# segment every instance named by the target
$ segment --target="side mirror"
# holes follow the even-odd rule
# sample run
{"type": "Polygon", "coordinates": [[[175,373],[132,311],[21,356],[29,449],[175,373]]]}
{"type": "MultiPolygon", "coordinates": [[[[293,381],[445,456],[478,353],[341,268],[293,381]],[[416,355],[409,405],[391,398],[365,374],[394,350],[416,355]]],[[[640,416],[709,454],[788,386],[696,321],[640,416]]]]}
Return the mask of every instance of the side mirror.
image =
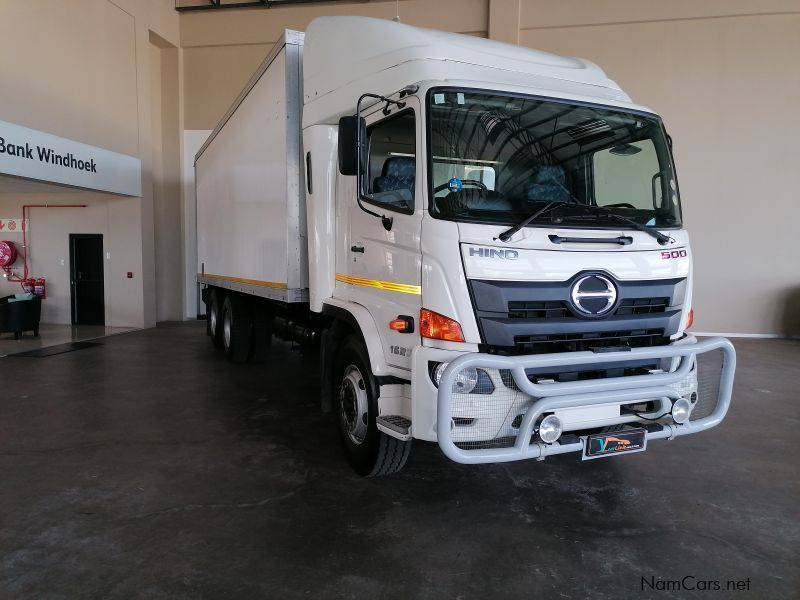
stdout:
{"type": "Polygon", "coordinates": [[[358,160],[359,156],[358,139],[358,130],[360,125],[362,144],[366,139],[366,124],[364,119],[353,116],[341,117],[339,121],[338,140],[338,154],[339,170],[342,175],[353,176],[358,175],[358,160]]]}

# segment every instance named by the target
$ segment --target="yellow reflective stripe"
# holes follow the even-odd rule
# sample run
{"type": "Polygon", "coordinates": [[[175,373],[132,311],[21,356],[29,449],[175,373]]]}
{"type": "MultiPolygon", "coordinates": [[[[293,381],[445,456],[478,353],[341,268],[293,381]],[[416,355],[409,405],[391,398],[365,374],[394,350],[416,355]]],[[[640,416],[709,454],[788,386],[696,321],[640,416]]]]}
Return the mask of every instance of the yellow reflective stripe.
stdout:
{"type": "Polygon", "coordinates": [[[205,273],[198,273],[198,276],[207,278],[239,283],[249,284],[257,286],[279,289],[288,289],[287,283],[265,281],[259,280],[242,278],[220,275],[205,273]]]}
{"type": "Polygon", "coordinates": [[[345,275],[337,272],[336,280],[344,283],[383,290],[417,295],[421,295],[421,286],[397,283],[345,275]]]}

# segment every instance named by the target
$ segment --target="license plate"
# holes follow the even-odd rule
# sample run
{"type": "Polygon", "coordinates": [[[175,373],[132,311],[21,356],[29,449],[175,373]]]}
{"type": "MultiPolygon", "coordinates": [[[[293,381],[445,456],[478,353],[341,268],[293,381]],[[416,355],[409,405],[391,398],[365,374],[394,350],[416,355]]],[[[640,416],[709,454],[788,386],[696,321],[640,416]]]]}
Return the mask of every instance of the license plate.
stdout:
{"type": "Polygon", "coordinates": [[[646,430],[642,429],[629,429],[616,432],[601,434],[594,434],[587,437],[583,456],[583,460],[599,458],[627,453],[640,452],[646,450],[646,430]]]}

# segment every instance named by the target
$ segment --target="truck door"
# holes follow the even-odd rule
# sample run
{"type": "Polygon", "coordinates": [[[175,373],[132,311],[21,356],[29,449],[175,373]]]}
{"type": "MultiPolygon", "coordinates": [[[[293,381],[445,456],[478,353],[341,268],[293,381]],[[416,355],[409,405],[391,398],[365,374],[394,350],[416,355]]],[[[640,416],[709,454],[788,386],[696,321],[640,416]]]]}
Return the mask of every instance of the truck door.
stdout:
{"type": "Polygon", "coordinates": [[[419,343],[418,322],[421,299],[421,266],[420,229],[423,210],[421,172],[424,153],[419,133],[418,104],[415,98],[408,98],[406,106],[399,110],[394,106],[391,114],[384,116],[382,107],[366,117],[369,154],[365,184],[368,192],[362,202],[370,211],[393,219],[388,231],[381,219],[364,211],[356,201],[354,185],[346,188],[354,191],[346,197],[347,209],[340,214],[347,219],[347,260],[338,263],[344,272],[337,270],[336,294],[365,306],[372,314],[379,332],[387,363],[411,370],[411,349],[419,343]],[[390,329],[390,323],[400,317],[413,318],[414,333],[404,333],[390,329]]]}

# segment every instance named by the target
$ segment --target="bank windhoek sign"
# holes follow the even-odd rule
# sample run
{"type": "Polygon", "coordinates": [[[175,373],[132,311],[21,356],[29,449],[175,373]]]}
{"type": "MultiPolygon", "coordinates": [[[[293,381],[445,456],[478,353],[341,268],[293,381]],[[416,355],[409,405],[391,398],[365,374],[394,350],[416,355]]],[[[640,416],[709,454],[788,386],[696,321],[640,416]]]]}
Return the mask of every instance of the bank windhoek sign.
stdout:
{"type": "Polygon", "coordinates": [[[141,161],[137,158],[60,137],[0,120],[0,174],[7,174],[52,183],[131,196],[141,196],[141,161]]]}

